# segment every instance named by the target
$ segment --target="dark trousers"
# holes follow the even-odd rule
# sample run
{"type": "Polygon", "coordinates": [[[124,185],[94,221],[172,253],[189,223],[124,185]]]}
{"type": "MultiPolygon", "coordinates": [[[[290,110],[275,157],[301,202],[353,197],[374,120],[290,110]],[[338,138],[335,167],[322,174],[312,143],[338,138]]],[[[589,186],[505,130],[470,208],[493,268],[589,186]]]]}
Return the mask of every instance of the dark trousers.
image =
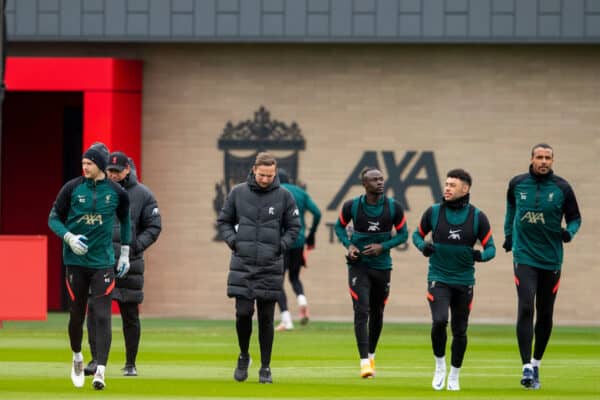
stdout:
{"type": "MultiPolygon", "coordinates": [[[[122,325],[125,342],[126,356],[126,365],[136,365],[136,361],[141,334],[141,326],[139,316],[139,305],[136,303],[130,303],[118,302],[122,321],[122,325]]],[[[95,315],[93,310],[89,308],[87,320],[88,337],[92,358],[96,360],[97,352],[96,354],[95,327],[94,321],[95,315]]]]}
{"type": "Polygon", "coordinates": [[[361,264],[357,264],[350,267],[348,271],[349,284],[349,288],[353,303],[354,317],[354,327],[358,350],[361,359],[367,358],[369,353],[375,353],[379,338],[382,330],[384,309],[389,295],[391,270],[381,270],[373,269],[361,264]]]}
{"type": "MultiPolygon", "coordinates": [[[[296,296],[304,294],[303,284],[300,280],[300,273],[301,269],[304,264],[303,247],[291,249],[284,254],[284,275],[287,270],[289,280],[296,296]]],[[[281,312],[288,310],[287,298],[284,290],[282,286],[281,294],[277,302],[281,312]]]]}
{"type": "MultiPolygon", "coordinates": [[[[275,300],[262,300],[256,299],[256,305],[258,318],[259,336],[259,342],[261,354],[261,367],[270,367],[271,356],[274,334],[274,320],[275,300]]],[[[252,319],[254,312],[254,306],[255,300],[248,299],[243,297],[236,297],[236,328],[240,353],[247,354],[249,350],[249,344],[252,332],[252,319]]]]}
{"type": "Polygon", "coordinates": [[[95,316],[93,320],[93,334],[96,345],[96,358],[99,365],[106,365],[112,340],[111,321],[111,295],[115,282],[113,268],[97,269],[78,266],[66,266],[66,281],[68,293],[70,318],[68,328],[72,352],[81,352],[83,333],[83,327],[87,306],[95,316]]]}
{"type": "Polygon", "coordinates": [[[444,357],[447,340],[447,328],[449,313],[449,309],[451,313],[451,327],[453,338],[451,346],[451,365],[457,368],[461,368],[467,345],[467,336],[468,320],[472,304],[473,294],[473,287],[462,285],[452,285],[439,282],[428,282],[428,298],[432,316],[432,321],[431,338],[434,355],[437,357],[444,357]]]}
{"type": "Polygon", "coordinates": [[[535,359],[541,360],[551,335],[553,324],[553,309],[560,282],[560,270],[552,271],[520,264],[514,264],[515,281],[518,297],[518,313],[516,330],[520,354],[523,364],[531,362],[532,344],[535,331],[535,346],[533,354],[535,359]],[[534,310],[537,315],[534,328],[534,310]]]}

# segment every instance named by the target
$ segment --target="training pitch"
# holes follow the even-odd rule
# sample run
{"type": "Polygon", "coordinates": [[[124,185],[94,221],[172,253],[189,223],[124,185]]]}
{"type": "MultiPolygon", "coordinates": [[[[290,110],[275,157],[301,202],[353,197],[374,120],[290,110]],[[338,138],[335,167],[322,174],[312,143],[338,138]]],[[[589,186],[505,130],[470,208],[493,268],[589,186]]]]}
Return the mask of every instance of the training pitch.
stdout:
{"type": "MultiPolygon", "coordinates": [[[[71,354],[67,337],[67,314],[50,314],[46,322],[5,322],[0,332],[0,399],[76,399],[87,398],[134,399],[177,399],[208,398],[234,399],[238,398],[323,399],[469,398],[476,399],[600,399],[600,327],[555,327],[540,370],[542,390],[528,391],[519,387],[520,363],[513,326],[472,325],[469,329],[469,342],[461,374],[461,392],[436,392],[430,387],[434,365],[429,336],[429,326],[425,324],[385,324],[376,357],[377,376],[373,379],[361,379],[352,323],[311,322],[308,326],[285,332],[276,332],[272,359],[273,385],[257,384],[260,361],[257,339],[258,330],[255,322],[251,347],[252,364],[247,382],[239,383],[232,380],[238,352],[234,321],[142,319],[142,339],[137,362],[139,377],[124,377],[119,373],[124,363],[124,346],[119,317],[113,318],[113,342],[106,375],[106,389],[100,393],[93,390],[89,376],[83,388],[74,388],[70,380],[71,354]]],[[[84,355],[86,363],[90,360],[86,336],[84,336],[84,355]]]]}

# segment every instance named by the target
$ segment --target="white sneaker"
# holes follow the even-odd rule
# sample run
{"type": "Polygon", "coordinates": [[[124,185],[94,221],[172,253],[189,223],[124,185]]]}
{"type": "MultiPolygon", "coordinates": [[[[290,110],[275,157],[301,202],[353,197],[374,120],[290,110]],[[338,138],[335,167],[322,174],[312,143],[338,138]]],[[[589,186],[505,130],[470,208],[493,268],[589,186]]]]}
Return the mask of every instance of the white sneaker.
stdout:
{"type": "Polygon", "coordinates": [[[446,375],[446,369],[444,368],[436,368],[432,382],[432,388],[435,390],[441,390],[445,387],[444,386],[446,375]]]}
{"type": "Polygon", "coordinates": [[[94,376],[92,384],[95,390],[101,390],[105,388],[104,374],[97,370],[94,376]]]}
{"type": "Polygon", "coordinates": [[[282,321],[275,329],[277,331],[282,331],[293,330],[294,328],[294,326],[292,322],[286,323],[282,321]]]}
{"type": "Polygon", "coordinates": [[[83,369],[84,369],[84,363],[83,358],[81,361],[77,361],[73,360],[72,365],[71,374],[71,378],[72,382],[75,387],[79,388],[84,386],[85,377],[83,369]]]}
{"type": "Polygon", "coordinates": [[[450,391],[458,391],[460,390],[459,377],[457,376],[449,375],[448,377],[447,386],[447,390],[450,391]]]}

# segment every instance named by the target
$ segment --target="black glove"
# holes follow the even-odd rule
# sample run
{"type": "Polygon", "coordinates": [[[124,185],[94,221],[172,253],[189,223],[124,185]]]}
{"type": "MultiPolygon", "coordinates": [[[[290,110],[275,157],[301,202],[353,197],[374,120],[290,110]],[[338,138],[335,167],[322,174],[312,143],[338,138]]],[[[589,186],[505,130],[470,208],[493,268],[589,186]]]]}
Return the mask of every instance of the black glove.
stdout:
{"type": "Polygon", "coordinates": [[[563,229],[562,228],[561,234],[562,240],[565,244],[566,243],[570,242],[572,238],[570,233],[567,230],[563,229]]]}
{"type": "Polygon", "coordinates": [[[430,257],[435,251],[435,247],[433,243],[429,242],[425,242],[425,244],[422,250],[423,255],[426,257],[430,257]]]}
{"type": "Polygon", "coordinates": [[[505,250],[506,252],[510,252],[512,249],[512,235],[507,235],[505,238],[505,240],[502,246],[505,250]]]}
{"type": "Polygon", "coordinates": [[[313,231],[312,230],[306,238],[305,241],[306,246],[310,249],[314,248],[315,246],[315,232],[313,231]]]}
{"type": "Polygon", "coordinates": [[[482,260],[482,255],[480,250],[476,250],[474,249],[472,253],[473,257],[473,260],[477,262],[481,262],[482,260]]]}
{"type": "Polygon", "coordinates": [[[345,255],[346,260],[348,265],[352,266],[360,264],[361,259],[360,255],[356,258],[355,259],[351,258],[347,255],[345,255]]]}

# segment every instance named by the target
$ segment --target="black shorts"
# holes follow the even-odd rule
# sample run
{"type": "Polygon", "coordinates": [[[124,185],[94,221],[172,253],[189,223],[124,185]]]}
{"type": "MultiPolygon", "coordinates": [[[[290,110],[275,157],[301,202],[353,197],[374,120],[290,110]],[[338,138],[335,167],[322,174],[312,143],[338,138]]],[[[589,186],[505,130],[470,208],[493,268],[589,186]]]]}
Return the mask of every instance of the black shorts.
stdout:
{"type": "Polygon", "coordinates": [[[86,302],[88,294],[92,299],[95,298],[110,295],[115,285],[114,269],[112,267],[100,269],[78,266],[66,266],[66,274],[65,278],[69,295],[72,301],[79,300],[80,297],[85,297],[86,302]]]}

